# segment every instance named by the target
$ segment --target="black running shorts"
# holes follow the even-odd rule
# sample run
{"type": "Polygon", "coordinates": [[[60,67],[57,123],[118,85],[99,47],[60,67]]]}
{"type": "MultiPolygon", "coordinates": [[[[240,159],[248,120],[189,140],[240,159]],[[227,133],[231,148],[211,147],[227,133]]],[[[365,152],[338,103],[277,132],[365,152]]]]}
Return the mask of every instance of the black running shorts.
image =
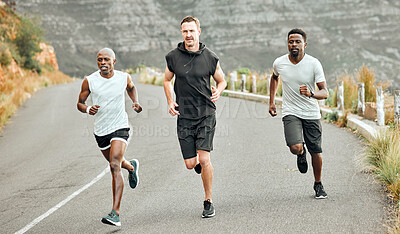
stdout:
{"type": "Polygon", "coordinates": [[[130,128],[124,128],[115,131],[109,134],[103,136],[99,136],[95,135],[96,140],[100,150],[105,150],[111,147],[111,141],[115,140],[119,140],[125,142],[127,145],[129,141],[129,132],[130,128]]]}
{"type": "Polygon", "coordinates": [[[322,153],[321,142],[322,144],[322,127],[319,119],[307,120],[309,119],[302,119],[293,115],[287,115],[282,118],[284,126],[284,131],[286,142],[289,147],[293,145],[305,142],[307,148],[310,153],[322,153]]]}
{"type": "Polygon", "coordinates": [[[215,114],[203,117],[199,119],[187,119],[178,117],[177,122],[177,132],[182,154],[184,159],[189,159],[195,157],[197,154],[197,150],[202,150],[210,152],[213,148],[213,140],[215,131],[216,123],[216,119],[215,114]]]}

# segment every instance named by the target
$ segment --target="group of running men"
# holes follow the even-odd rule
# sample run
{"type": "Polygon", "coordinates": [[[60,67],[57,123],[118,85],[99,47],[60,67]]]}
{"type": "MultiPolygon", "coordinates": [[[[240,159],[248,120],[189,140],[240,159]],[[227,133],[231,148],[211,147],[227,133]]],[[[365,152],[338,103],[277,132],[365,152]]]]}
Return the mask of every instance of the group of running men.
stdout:
{"type": "MultiPolygon", "coordinates": [[[[202,178],[205,195],[202,218],[214,217],[215,213],[212,197],[213,167],[210,160],[210,153],[213,148],[213,141],[216,125],[215,104],[226,87],[226,82],[217,55],[198,40],[201,32],[199,19],[188,15],[181,22],[181,30],[183,41],[174,49],[166,55],[166,62],[164,88],[170,114],[177,117],[177,134],[183,158],[187,169],[194,169],[202,178]],[[215,81],[216,87],[210,85],[210,75],[215,81]],[[175,76],[175,82],[173,88],[171,82],[175,76]],[[172,99],[175,92],[176,100],[172,99]]],[[[282,118],[286,143],[292,153],[297,156],[297,163],[300,173],[306,173],[308,168],[306,157],[307,153],[306,146],[311,155],[313,169],[315,181],[314,183],[315,197],[319,199],[328,198],[321,182],[322,158],[321,138],[322,130],[320,121],[321,115],[317,99],[326,99],[328,95],[322,64],[315,58],[305,53],[307,35],[303,30],[295,28],[289,32],[287,40],[289,53],[277,58],[273,64],[273,72],[270,83],[270,99],[269,112],[272,117],[277,115],[276,107],[274,102],[279,80],[281,77],[283,89],[282,118]]],[[[99,70],[86,77],[83,81],[77,106],[78,110],[89,115],[94,115],[94,135],[101,152],[109,163],[112,179],[113,204],[112,211],[106,216],[101,219],[103,223],[120,226],[119,210],[124,184],[121,168],[128,170],[129,187],[134,188],[139,184],[138,170],[140,162],[136,159],[129,161],[124,158],[124,154],[129,141],[129,132],[130,128],[127,114],[125,110],[125,90],[133,103],[132,108],[138,113],[142,112],[142,107],[139,103],[136,88],[129,74],[113,69],[117,59],[112,49],[104,48],[97,53],[97,63],[99,70]],[[86,105],[86,101],[90,94],[93,106],[86,105]]]]}

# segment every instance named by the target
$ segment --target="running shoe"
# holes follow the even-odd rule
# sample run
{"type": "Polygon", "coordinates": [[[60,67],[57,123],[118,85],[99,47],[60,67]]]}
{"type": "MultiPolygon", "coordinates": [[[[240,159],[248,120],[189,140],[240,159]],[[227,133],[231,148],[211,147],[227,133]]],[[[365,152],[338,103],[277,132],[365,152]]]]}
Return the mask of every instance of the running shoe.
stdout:
{"type": "Polygon", "coordinates": [[[301,173],[306,173],[308,169],[307,158],[306,160],[307,153],[306,149],[303,143],[303,154],[299,155],[297,155],[297,164],[298,168],[301,173]]]}
{"type": "Polygon", "coordinates": [[[213,203],[210,202],[210,200],[205,200],[204,203],[204,209],[202,214],[202,218],[209,218],[215,216],[215,211],[213,203]]]}
{"type": "Polygon", "coordinates": [[[195,170],[197,174],[201,174],[201,170],[202,168],[200,163],[199,163],[194,167],[194,171],[195,170]]]}
{"type": "Polygon", "coordinates": [[[131,165],[134,167],[134,171],[129,171],[129,175],[128,177],[129,181],[129,184],[132,189],[136,188],[136,187],[139,183],[138,168],[139,170],[139,161],[136,159],[134,159],[130,161],[131,165]]]}
{"type": "Polygon", "coordinates": [[[103,217],[101,221],[105,224],[107,224],[117,226],[121,226],[120,219],[121,218],[117,215],[116,211],[112,210],[107,216],[103,217]]]}
{"type": "Polygon", "coordinates": [[[323,199],[327,198],[327,194],[324,190],[324,188],[321,182],[317,183],[314,183],[314,189],[316,193],[316,194],[315,198],[318,199],[323,199]]]}

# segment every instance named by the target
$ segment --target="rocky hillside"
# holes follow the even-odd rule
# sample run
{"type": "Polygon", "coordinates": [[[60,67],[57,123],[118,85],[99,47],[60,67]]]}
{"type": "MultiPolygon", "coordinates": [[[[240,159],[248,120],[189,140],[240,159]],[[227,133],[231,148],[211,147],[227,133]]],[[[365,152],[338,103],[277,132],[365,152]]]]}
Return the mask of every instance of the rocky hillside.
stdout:
{"type": "Polygon", "coordinates": [[[261,71],[267,71],[271,68],[274,58],[286,52],[286,35],[291,28],[301,27],[309,34],[307,52],[320,59],[324,66],[330,88],[334,85],[335,77],[346,72],[352,73],[364,64],[374,69],[378,80],[393,80],[395,86],[400,87],[400,40],[398,36],[400,29],[400,2],[396,0],[301,0],[232,0],[222,1],[200,0],[150,0],[146,1],[130,0],[94,0],[82,1],[60,0],[16,0],[17,11],[41,17],[42,26],[47,32],[45,37],[56,49],[61,70],[71,75],[83,76],[95,69],[95,53],[102,47],[106,46],[114,48],[120,63],[117,68],[133,67],[139,64],[152,65],[162,68],[165,66],[164,55],[175,46],[181,39],[178,22],[185,16],[190,14],[200,18],[202,30],[201,40],[220,56],[223,69],[228,71],[242,66],[261,71]]]}
{"type": "Polygon", "coordinates": [[[59,71],[56,55],[53,47],[43,42],[40,36],[41,29],[33,22],[17,14],[4,2],[0,1],[0,133],[2,128],[17,109],[26,99],[30,98],[32,94],[42,87],[46,87],[51,85],[72,82],[73,79],[59,71]]]}

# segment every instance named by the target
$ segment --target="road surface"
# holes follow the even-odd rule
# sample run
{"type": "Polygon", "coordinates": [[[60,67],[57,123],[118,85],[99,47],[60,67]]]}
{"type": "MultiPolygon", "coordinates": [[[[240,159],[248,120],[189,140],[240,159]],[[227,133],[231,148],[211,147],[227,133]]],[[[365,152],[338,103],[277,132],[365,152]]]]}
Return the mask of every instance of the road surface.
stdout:
{"type": "Polygon", "coordinates": [[[14,233],[20,230],[32,233],[216,233],[236,232],[243,233],[384,233],[384,196],[380,190],[380,186],[370,175],[363,173],[357,159],[364,147],[360,139],[349,132],[329,124],[323,124],[323,183],[329,198],[325,200],[314,200],[312,167],[305,176],[297,171],[296,157],[291,154],[285,144],[280,116],[273,118],[267,114],[267,104],[223,97],[217,103],[217,129],[212,156],[214,171],[213,198],[217,215],[211,219],[201,219],[203,195],[201,177],[185,168],[176,136],[176,119],[168,115],[163,87],[138,84],[139,99],[145,110],[139,115],[129,109],[129,120],[133,127],[133,138],[126,152],[126,159],[138,158],[140,162],[140,184],[135,190],[130,189],[127,182],[127,172],[123,171],[126,183],[121,206],[121,227],[106,226],[99,221],[112,209],[111,176],[106,170],[108,165],[98,149],[93,136],[93,118],[77,111],[76,106],[81,80],[70,84],[56,86],[40,90],[18,110],[0,136],[0,215],[1,233],[14,233]]]}

